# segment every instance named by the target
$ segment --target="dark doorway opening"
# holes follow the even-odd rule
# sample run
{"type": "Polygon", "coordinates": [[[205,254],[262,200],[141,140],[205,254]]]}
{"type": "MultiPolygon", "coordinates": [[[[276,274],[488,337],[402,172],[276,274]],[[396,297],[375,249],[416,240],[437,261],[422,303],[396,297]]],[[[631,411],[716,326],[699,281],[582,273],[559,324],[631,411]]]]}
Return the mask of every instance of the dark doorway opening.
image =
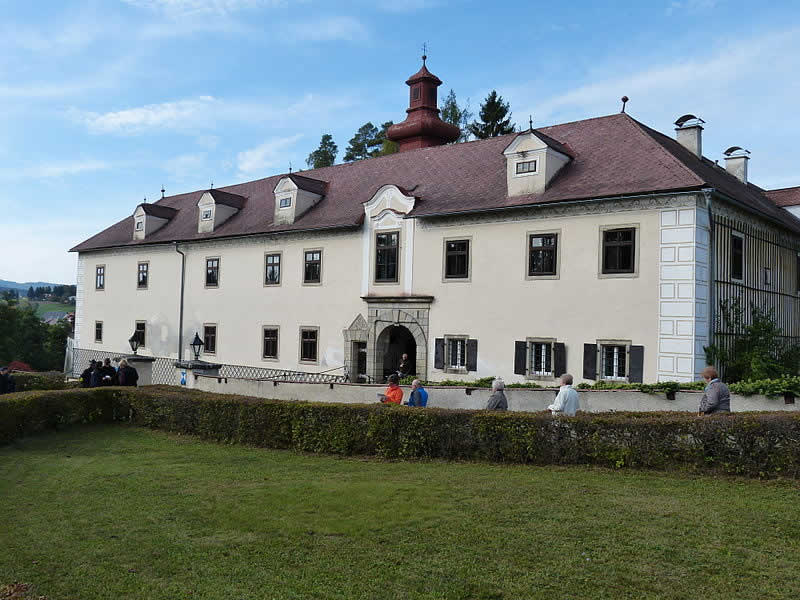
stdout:
{"type": "Polygon", "coordinates": [[[353,342],[353,352],[355,371],[355,382],[360,383],[364,383],[368,381],[367,370],[367,342],[353,342]]]}
{"type": "Polygon", "coordinates": [[[408,354],[408,359],[411,365],[411,374],[416,374],[416,341],[410,331],[404,326],[398,325],[389,327],[382,332],[378,340],[378,357],[380,358],[382,353],[383,374],[384,378],[398,371],[402,358],[403,353],[408,354]]]}

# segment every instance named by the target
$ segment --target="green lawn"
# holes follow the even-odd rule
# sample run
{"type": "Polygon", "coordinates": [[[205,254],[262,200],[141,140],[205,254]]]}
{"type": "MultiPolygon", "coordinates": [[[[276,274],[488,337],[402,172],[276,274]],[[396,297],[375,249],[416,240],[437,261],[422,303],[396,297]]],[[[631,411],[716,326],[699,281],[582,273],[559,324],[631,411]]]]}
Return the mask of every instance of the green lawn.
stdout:
{"type": "Polygon", "coordinates": [[[56,312],[74,312],[75,308],[75,304],[65,304],[56,302],[40,301],[30,301],[27,297],[20,296],[20,305],[25,306],[29,304],[35,305],[36,313],[40,318],[45,312],[55,311],[56,312]]]}
{"type": "Polygon", "coordinates": [[[437,462],[390,462],[305,455],[244,447],[219,445],[121,425],[77,429],[25,440],[0,450],[0,583],[29,582],[51,600],[109,598],[175,599],[336,598],[344,599],[713,598],[795,598],[800,596],[800,571],[796,566],[800,537],[798,484],[577,468],[549,468],[437,462]]]}

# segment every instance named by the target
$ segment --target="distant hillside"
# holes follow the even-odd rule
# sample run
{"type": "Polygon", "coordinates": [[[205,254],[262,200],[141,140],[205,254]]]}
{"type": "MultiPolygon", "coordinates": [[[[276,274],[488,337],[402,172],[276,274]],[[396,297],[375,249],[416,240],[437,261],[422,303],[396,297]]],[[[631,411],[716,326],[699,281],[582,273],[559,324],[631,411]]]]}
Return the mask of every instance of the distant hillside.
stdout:
{"type": "Polygon", "coordinates": [[[14,289],[19,290],[21,294],[27,293],[29,287],[40,287],[62,285],[72,285],[70,284],[63,284],[43,282],[26,282],[22,283],[0,279],[0,290],[9,289],[14,289]]]}

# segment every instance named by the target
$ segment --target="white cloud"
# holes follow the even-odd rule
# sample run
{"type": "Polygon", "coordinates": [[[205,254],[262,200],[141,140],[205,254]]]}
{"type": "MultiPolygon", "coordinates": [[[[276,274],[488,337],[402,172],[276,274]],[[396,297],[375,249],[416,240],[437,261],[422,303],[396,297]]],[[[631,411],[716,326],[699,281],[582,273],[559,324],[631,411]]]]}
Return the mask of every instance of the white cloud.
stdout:
{"type": "Polygon", "coordinates": [[[293,136],[272,138],[254,148],[238,153],[237,158],[237,166],[241,175],[246,176],[264,172],[277,167],[286,167],[288,162],[288,156],[287,152],[290,147],[303,137],[301,133],[293,136]]]}
{"type": "Polygon", "coordinates": [[[123,0],[128,4],[141,8],[173,15],[222,14],[228,14],[242,10],[258,8],[283,6],[287,4],[287,0],[123,0]]]}
{"type": "Polygon", "coordinates": [[[82,173],[98,171],[110,169],[112,165],[105,161],[94,159],[42,163],[37,165],[33,165],[16,168],[6,168],[0,169],[0,180],[5,179],[40,179],[55,178],[80,174],[82,173]]]}
{"type": "Polygon", "coordinates": [[[368,32],[366,28],[358,19],[347,16],[334,16],[293,23],[288,25],[286,39],[317,42],[322,41],[358,41],[368,38],[368,32]]]}
{"type": "MultiPolygon", "coordinates": [[[[204,137],[203,133],[213,129],[221,123],[240,123],[250,125],[269,125],[277,127],[288,127],[293,122],[324,122],[328,117],[353,105],[355,101],[351,94],[327,95],[306,94],[298,100],[271,98],[270,104],[247,101],[219,99],[211,96],[204,96],[149,105],[104,113],[83,112],[73,109],[69,112],[75,120],[84,124],[92,133],[129,135],[156,132],[166,130],[196,133],[204,137]]],[[[207,143],[212,145],[219,141],[213,136],[205,136],[207,143]]]]}

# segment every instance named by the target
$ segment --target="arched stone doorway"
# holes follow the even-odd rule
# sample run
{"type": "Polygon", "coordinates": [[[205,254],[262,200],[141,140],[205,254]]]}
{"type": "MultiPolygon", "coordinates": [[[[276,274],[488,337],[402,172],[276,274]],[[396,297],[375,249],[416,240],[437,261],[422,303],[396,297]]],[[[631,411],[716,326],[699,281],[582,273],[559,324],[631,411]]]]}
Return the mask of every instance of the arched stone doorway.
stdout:
{"type": "Polygon", "coordinates": [[[382,378],[384,379],[398,370],[403,354],[408,354],[410,364],[413,365],[411,374],[416,374],[416,364],[417,346],[415,337],[407,327],[399,324],[385,327],[376,340],[376,354],[379,361],[379,365],[382,369],[382,378]]]}

